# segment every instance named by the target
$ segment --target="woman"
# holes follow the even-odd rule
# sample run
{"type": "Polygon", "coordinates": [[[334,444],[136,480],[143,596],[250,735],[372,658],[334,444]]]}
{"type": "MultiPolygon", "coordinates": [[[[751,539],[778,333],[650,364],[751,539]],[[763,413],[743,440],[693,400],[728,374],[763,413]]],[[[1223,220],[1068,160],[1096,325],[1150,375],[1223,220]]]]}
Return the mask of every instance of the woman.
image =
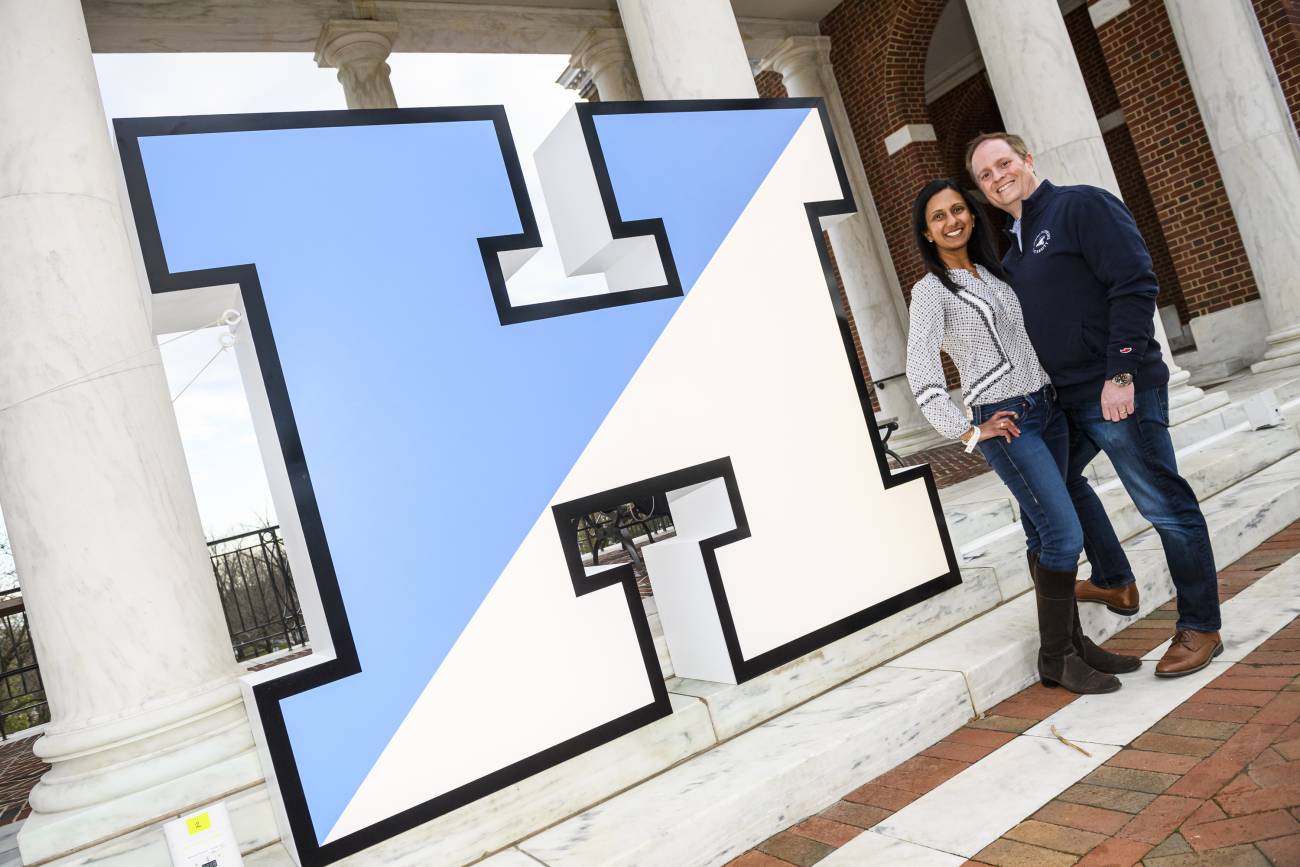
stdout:
{"type": "Polygon", "coordinates": [[[1121,688],[1114,674],[1138,669],[1141,660],[1101,650],[1082,634],[1073,590],[1084,535],[1064,482],[1068,449],[1068,424],[1056,405],[1054,391],[1025,332],[1021,308],[994,253],[988,223],[979,206],[952,180],[935,180],[920,190],[912,211],[915,239],[928,272],[912,289],[907,375],[922,412],[939,433],[966,443],[968,452],[977,447],[1018,500],[1026,521],[1027,557],[1035,588],[1040,638],[1039,673],[1044,686],[1060,686],[1077,693],[1106,693],[1121,688]],[[942,348],[958,368],[967,411],[958,408],[948,396],[940,354],[942,348]]]}

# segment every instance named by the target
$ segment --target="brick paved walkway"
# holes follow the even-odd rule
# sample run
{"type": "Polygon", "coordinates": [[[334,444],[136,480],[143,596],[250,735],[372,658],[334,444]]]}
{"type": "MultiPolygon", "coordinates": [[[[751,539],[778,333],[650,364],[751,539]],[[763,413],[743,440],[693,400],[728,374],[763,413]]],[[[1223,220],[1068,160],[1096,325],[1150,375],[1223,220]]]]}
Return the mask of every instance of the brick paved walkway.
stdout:
{"type": "Polygon", "coordinates": [[[904,463],[909,466],[924,463],[930,463],[938,489],[942,489],[957,483],[990,471],[990,467],[978,451],[967,454],[963,445],[959,443],[952,443],[904,457],[904,463]]]}
{"type": "Polygon", "coordinates": [[[28,795],[41,775],[50,767],[32,753],[36,737],[21,737],[6,741],[0,747],[0,825],[8,824],[25,818],[29,814],[28,795]]]}
{"type": "MultiPolygon", "coordinates": [[[[1147,867],[1300,867],[1300,626],[1297,618],[1094,771],[977,854],[968,864],[998,867],[1127,867],[1139,863],[1147,867]]],[[[1074,695],[1034,684],[920,754],[844,796],[838,803],[774,836],[730,863],[729,867],[782,867],[811,865],[1074,700],[1074,695]]],[[[1300,551],[1300,520],[1219,573],[1221,599],[1225,601],[1300,551]]],[[[1118,652],[1146,654],[1171,637],[1176,616],[1172,602],[1117,634],[1104,646],[1118,652]]]]}

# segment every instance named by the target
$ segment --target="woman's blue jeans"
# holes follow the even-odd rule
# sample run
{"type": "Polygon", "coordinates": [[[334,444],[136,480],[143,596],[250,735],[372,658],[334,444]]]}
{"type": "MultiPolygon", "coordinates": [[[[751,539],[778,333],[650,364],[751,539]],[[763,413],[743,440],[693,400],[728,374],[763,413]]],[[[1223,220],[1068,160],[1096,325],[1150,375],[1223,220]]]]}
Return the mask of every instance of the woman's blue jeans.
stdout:
{"type": "Polygon", "coordinates": [[[1008,442],[1002,437],[981,438],[978,446],[989,464],[1016,497],[1024,517],[1028,551],[1037,553],[1042,568],[1066,573],[1076,569],[1084,541],[1083,531],[1065,482],[1069,456],[1069,427],[1049,385],[1038,392],[994,403],[973,407],[974,422],[981,425],[1001,409],[1014,412],[1021,435],[1008,442]]]}

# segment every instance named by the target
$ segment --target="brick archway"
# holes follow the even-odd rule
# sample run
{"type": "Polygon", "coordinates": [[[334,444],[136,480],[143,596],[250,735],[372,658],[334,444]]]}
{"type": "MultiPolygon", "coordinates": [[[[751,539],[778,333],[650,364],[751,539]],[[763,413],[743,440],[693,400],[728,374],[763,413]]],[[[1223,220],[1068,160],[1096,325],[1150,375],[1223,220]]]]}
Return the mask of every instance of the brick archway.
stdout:
{"type": "Polygon", "coordinates": [[[973,75],[936,99],[929,107],[941,151],[945,175],[956,179],[968,188],[974,188],[974,183],[968,176],[964,162],[967,142],[982,133],[1004,129],[1004,123],[986,73],[982,71],[973,75]]]}

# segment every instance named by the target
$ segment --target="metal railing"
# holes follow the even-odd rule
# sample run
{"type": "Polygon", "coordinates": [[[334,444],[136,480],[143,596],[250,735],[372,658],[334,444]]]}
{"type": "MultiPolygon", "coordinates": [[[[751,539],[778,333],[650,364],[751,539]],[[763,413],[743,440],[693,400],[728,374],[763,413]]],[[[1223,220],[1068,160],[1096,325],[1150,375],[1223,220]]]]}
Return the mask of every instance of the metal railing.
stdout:
{"type": "Polygon", "coordinates": [[[14,733],[49,721],[49,710],[20,591],[14,588],[0,592],[0,740],[14,733]]]}
{"type": "Polygon", "coordinates": [[[241,661],[306,644],[308,636],[278,525],[214,540],[209,545],[213,571],[221,599],[236,658],[241,661]]]}
{"type": "MultiPolygon", "coordinates": [[[[278,525],[222,538],[209,543],[210,558],[236,658],[243,661],[305,644],[308,637],[278,525]]],[[[49,711],[20,588],[0,591],[0,738],[49,721],[49,711]]]]}

